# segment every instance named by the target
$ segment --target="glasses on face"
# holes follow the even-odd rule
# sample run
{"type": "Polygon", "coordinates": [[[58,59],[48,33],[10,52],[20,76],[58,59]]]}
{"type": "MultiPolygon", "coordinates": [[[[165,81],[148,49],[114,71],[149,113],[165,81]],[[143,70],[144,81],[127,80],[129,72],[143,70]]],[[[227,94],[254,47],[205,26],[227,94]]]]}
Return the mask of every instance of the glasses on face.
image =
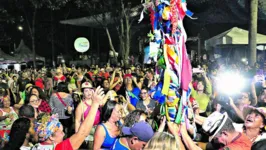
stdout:
{"type": "Polygon", "coordinates": [[[143,92],[140,94],[144,95],[148,93],[147,92],[143,92]]]}
{"type": "Polygon", "coordinates": [[[34,99],[36,100],[32,100],[29,102],[33,103],[37,103],[41,100],[39,99],[34,99]]]}

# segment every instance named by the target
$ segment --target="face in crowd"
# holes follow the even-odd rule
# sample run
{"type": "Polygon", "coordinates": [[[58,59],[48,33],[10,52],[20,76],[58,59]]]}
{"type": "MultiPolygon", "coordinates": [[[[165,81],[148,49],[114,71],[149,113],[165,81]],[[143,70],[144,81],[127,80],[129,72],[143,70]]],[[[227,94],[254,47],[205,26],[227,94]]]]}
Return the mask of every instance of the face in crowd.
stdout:
{"type": "Polygon", "coordinates": [[[246,116],[245,120],[244,125],[246,129],[260,129],[264,128],[265,124],[264,123],[264,116],[257,111],[258,110],[254,110],[252,111],[246,116]]]}
{"type": "Polygon", "coordinates": [[[249,94],[245,92],[242,92],[240,96],[237,101],[238,104],[243,105],[250,105],[251,103],[251,102],[249,98],[249,94]]]}
{"type": "Polygon", "coordinates": [[[93,90],[94,92],[93,88],[85,88],[83,92],[84,98],[87,99],[91,99],[92,98],[93,90]]]}
{"type": "Polygon", "coordinates": [[[38,96],[34,95],[31,95],[30,100],[29,98],[29,103],[32,107],[37,108],[40,106],[41,102],[41,101],[38,96]]]}
{"type": "Polygon", "coordinates": [[[149,97],[148,93],[146,89],[142,89],[140,95],[140,97],[143,99],[141,100],[145,100],[144,101],[148,99],[149,97]]]}
{"type": "Polygon", "coordinates": [[[199,81],[197,84],[197,90],[199,91],[203,91],[204,89],[204,85],[202,81],[199,81]]]}

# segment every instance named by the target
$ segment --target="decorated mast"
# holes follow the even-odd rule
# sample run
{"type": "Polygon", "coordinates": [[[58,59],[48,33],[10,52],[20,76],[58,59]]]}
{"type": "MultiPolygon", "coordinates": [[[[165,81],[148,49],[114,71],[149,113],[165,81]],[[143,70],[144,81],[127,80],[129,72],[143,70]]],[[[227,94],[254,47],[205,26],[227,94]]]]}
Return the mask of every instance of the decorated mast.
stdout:
{"type": "Polygon", "coordinates": [[[159,75],[159,81],[157,85],[152,89],[153,95],[153,99],[157,100],[161,105],[161,114],[166,116],[167,120],[180,124],[181,122],[186,123],[187,128],[189,124],[188,121],[188,117],[190,104],[189,99],[191,91],[190,83],[192,79],[192,70],[190,60],[189,60],[185,44],[187,39],[187,35],[183,25],[183,20],[185,16],[192,18],[193,13],[186,8],[187,4],[185,0],[146,0],[143,4],[144,8],[141,14],[140,22],[144,17],[144,12],[149,12],[152,27],[152,31],[147,35],[150,39],[150,49],[153,53],[153,58],[156,62],[156,74],[159,75]]]}

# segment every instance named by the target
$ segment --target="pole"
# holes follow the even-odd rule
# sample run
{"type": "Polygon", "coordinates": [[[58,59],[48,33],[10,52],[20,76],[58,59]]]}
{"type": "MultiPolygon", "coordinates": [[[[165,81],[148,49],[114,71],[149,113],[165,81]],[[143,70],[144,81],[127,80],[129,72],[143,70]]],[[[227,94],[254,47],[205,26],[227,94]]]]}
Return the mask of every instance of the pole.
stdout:
{"type": "Polygon", "coordinates": [[[198,60],[201,61],[201,46],[200,33],[198,35],[198,60]]]}
{"type": "Polygon", "coordinates": [[[257,49],[256,51],[257,41],[257,36],[256,38],[257,32],[257,27],[258,11],[258,0],[250,0],[250,15],[249,32],[249,42],[250,58],[250,64],[253,66],[256,62],[256,55],[257,49]]]}

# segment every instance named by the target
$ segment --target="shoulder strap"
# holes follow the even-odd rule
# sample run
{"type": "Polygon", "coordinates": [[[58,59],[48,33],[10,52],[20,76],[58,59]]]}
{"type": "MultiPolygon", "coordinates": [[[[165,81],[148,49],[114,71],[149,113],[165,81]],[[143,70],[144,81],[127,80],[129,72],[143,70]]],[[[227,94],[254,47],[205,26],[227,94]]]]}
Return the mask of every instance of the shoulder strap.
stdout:
{"type": "Polygon", "coordinates": [[[82,120],[83,122],[85,118],[84,115],[84,103],[81,99],[82,111],[82,120]]]}
{"type": "Polygon", "coordinates": [[[61,103],[66,107],[67,107],[67,104],[62,100],[61,96],[57,93],[56,94],[61,103]]]}
{"type": "Polygon", "coordinates": [[[106,133],[106,136],[108,134],[108,130],[107,129],[103,123],[99,124],[102,126],[103,126],[104,129],[106,133]]]}

